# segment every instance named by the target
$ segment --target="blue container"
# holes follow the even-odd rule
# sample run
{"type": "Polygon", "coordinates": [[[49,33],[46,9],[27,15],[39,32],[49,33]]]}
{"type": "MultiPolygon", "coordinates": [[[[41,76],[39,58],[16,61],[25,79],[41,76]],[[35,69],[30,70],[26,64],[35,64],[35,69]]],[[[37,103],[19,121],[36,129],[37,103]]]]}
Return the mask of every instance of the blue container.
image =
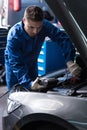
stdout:
{"type": "Polygon", "coordinates": [[[40,76],[51,72],[56,70],[61,69],[66,67],[66,65],[65,61],[64,56],[63,56],[60,48],[56,42],[53,42],[49,40],[50,41],[44,41],[41,51],[38,58],[38,76],[40,76]]]}

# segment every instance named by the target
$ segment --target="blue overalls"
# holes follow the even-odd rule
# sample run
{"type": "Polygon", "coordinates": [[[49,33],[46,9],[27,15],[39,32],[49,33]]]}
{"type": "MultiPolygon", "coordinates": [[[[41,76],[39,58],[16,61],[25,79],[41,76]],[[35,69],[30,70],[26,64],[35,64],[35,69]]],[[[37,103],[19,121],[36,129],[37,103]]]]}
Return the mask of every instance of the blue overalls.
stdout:
{"type": "Polygon", "coordinates": [[[14,25],[9,31],[7,38],[7,43],[5,53],[5,61],[6,77],[6,81],[8,89],[9,91],[17,83],[28,89],[30,88],[31,82],[35,80],[38,75],[37,62],[38,57],[43,43],[46,36],[50,37],[51,40],[57,42],[58,44],[61,48],[66,61],[66,62],[70,60],[74,60],[75,53],[75,49],[73,45],[68,36],[64,31],[59,31],[61,30],[57,28],[48,21],[44,19],[42,28],[40,31],[34,38],[30,37],[25,31],[23,27],[23,23],[22,21],[14,25]]]}

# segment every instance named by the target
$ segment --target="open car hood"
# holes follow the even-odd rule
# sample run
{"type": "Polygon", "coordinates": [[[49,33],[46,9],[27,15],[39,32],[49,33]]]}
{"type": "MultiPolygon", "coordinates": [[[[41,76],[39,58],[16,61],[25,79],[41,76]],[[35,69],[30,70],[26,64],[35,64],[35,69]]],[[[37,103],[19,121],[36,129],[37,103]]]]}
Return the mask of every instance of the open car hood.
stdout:
{"type": "Polygon", "coordinates": [[[87,10],[87,0],[60,0],[46,0],[46,1],[50,7],[61,23],[64,28],[71,38],[82,58],[84,57],[83,62],[84,60],[86,67],[87,65],[87,43],[86,45],[87,41],[87,18],[86,14],[87,10]]]}

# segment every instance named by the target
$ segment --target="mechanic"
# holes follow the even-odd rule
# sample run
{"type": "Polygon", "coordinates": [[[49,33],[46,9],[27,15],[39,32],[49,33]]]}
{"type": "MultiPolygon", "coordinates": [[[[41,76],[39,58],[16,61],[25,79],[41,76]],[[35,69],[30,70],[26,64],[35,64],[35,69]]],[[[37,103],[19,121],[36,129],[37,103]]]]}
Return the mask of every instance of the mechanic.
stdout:
{"type": "Polygon", "coordinates": [[[81,69],[80,68],[77,64],[73,62],[74,60],[75,53],[75,49],[66,33],[62,31],[58,28],[53,25],[49,21],[45,20],[43,16],[43,12],[41,8],[37,6],[33,5],[31,5],[25,9],[24,15],[22,21],[19,22],[14,25],[9,31],[7,38],[7,43],[5,53],[5,61],[6,79],[7,87],[9,91],[10,91],[15,84],[19,84],[29,90],[34,90],[40,87],[44,87],[41,85],[39,85],[38,80],[39,80],[38,75],[37,61],[42,45],[45,38],[47,35],[52,40],[58,43],[58,44],[61,48],[66,60],[66,63],[71,73],[75,76],[79,74],[81,69]]]}

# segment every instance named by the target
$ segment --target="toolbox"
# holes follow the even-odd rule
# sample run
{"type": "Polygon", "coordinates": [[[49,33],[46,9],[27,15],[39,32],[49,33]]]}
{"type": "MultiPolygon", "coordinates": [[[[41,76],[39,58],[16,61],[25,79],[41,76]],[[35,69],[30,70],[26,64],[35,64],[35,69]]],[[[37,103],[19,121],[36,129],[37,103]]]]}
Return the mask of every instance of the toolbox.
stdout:
{"type": "Polygon", "coordinates": [[[1,63],[4,67],[4,49],[5,51],[6,43],[7,35],[3,35],[5,34],[1,35],[0,36],[0,65],[1,63]]]}

